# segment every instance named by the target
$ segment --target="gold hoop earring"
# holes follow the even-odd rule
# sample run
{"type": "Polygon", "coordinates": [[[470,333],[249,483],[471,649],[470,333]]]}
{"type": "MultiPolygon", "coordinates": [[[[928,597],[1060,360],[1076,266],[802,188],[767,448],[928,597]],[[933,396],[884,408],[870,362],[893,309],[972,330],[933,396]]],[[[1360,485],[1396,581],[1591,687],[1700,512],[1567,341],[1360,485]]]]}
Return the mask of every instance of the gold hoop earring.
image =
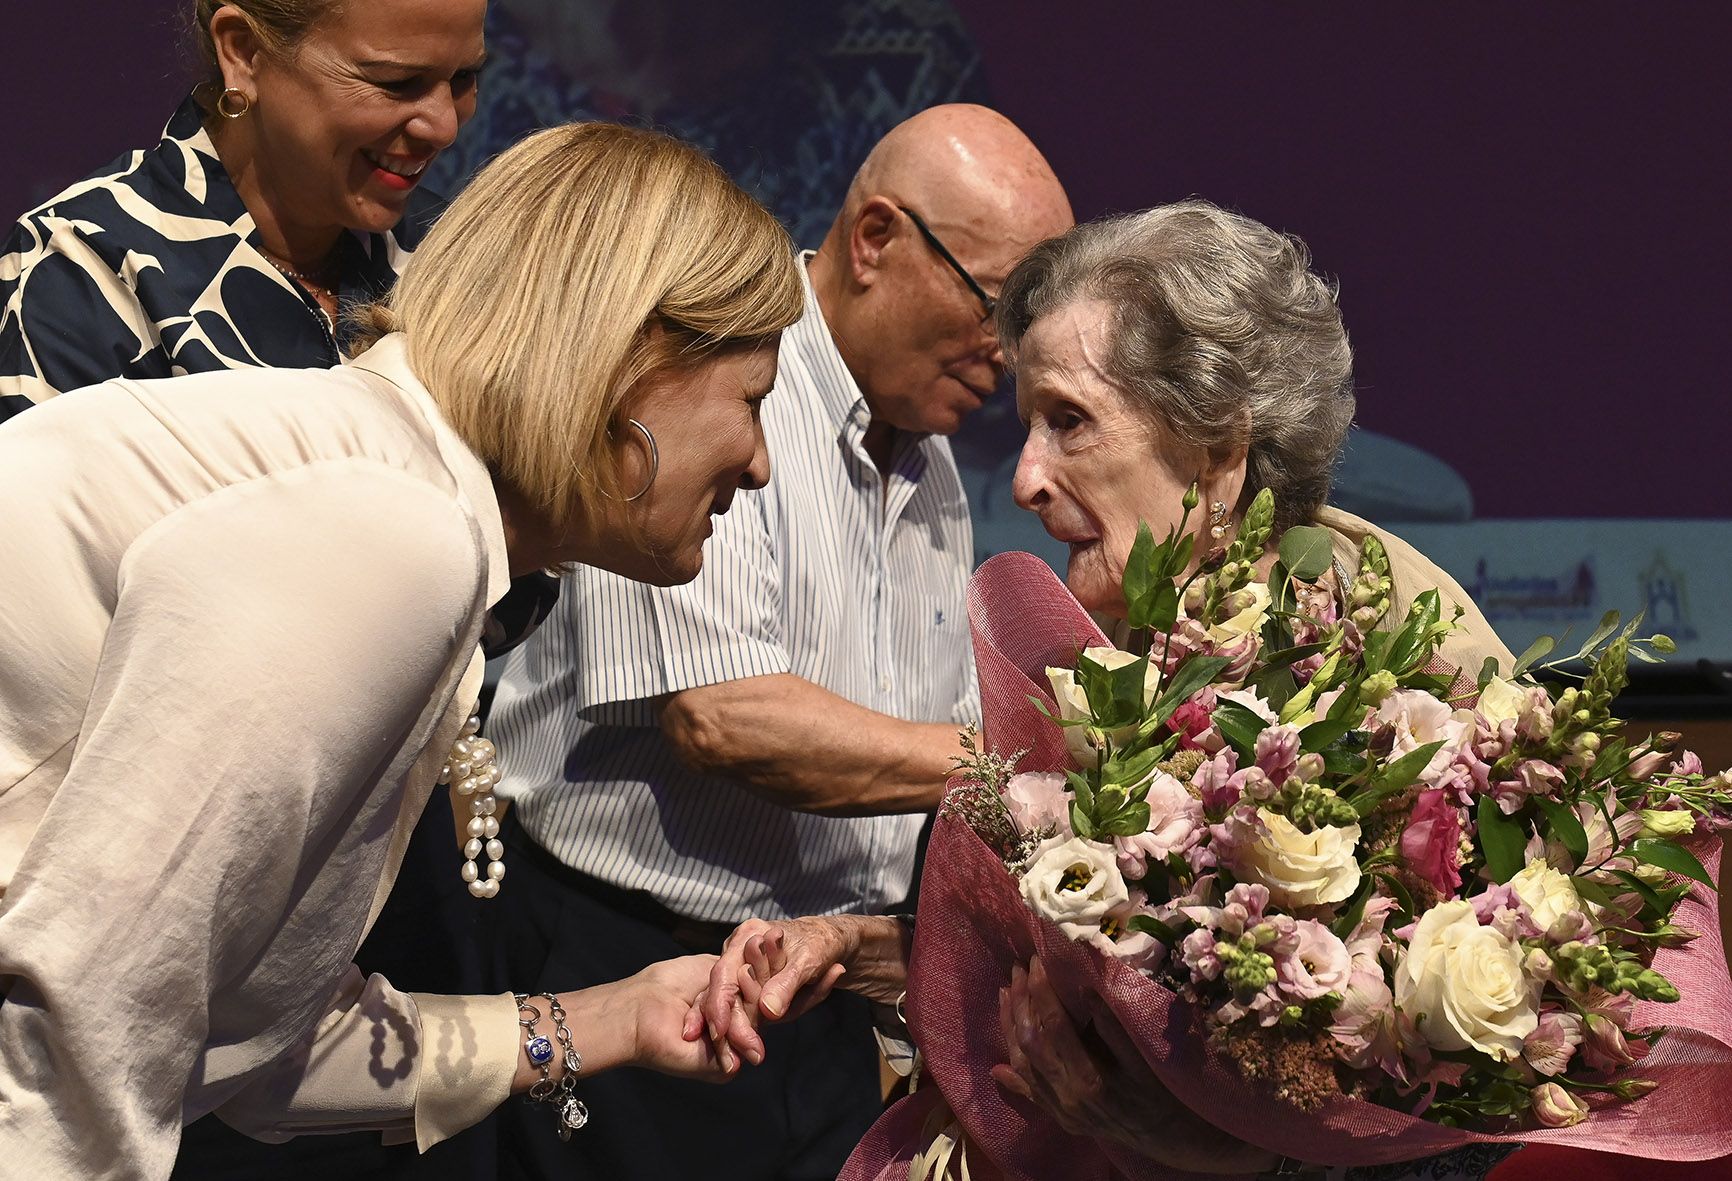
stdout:
{"type": "Polygon", "coordinates": [[[252,109],[253,101],[244,91],[233,87],[226,87],[216,99],[215,108],[217,113],[224,118],[233,120],[244,117],[252,109]],[[231,97],[238,99],[240,105],[238,110],[229,108],[231,97]]]}
{"type": "Polygon", "coordinates": [[[636,502],[650,490],[659,472],[659,452],[655,438],[648,428],[634,418],[629,418],[627,423],[641,433],[649,448],[651,467],[649,478],[638,492],[625,498],[626,503],[636,502]]]}

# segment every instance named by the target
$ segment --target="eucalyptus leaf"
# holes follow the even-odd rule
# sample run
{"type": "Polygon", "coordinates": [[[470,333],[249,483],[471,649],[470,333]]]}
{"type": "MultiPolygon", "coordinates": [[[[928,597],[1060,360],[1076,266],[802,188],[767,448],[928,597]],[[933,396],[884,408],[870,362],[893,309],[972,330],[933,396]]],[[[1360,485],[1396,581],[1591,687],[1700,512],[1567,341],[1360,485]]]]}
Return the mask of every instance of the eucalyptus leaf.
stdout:
{"type": "Polygon", "coordinates": [[[1525,674],[1533,665],[1551,652],[1555,646],[1555,640],[1550,635],[1541,635],[1528,646],[1517,660],[1512,670],[1512,677],[1519,677],[1525,674]]]}
{"type": "Polygon", "coordinates": [[[1333,559],[1333,539],[1329,531],[1320,527],[1299,525],[1288,529],[1282,537],[1279,547],[1280,561],[1293,577],[1305,582],[1313,582],[1329,569],[1333,559]]]}
{"type": "Polygon", "coordinates": [[[1523,868],[1527,839],[1522,827],[1518,822],[1502,813],[1493,797],[1486,795],[1480,797],[1477,813],[1478,841],[1486,857],[1487,869],[1497,884],[1506,883],[1523,868]]]}
{"type": "Polygon", "coordinates": [[[1639,860],[1682,875],[1714,888],[1714,881],[1696,857],[1676,842],[1665,838],[1642,838],[1632,842],[1625,851],[1639,860]]]}
{"type": "Polygon", "coordinates": [[[1571,659],[1580,659],[1584,658],[1615,632],[1618,628],[1620,621],[1620,613],[1616,610],[1609,610],[1603,616],[1598,626],[1583,643],[1571,659]]]}

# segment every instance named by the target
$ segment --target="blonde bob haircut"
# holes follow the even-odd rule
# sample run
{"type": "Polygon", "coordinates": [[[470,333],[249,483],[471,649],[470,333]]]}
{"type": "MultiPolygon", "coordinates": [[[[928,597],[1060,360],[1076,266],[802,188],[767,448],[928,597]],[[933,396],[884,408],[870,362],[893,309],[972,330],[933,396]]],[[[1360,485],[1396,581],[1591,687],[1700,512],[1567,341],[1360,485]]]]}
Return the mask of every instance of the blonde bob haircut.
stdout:
{"type": "Polygon", "coordinates": [[[791,241],[779,222],[697,149],[659,133],[607,123],[583,123],[546,129],[516,144],[483,168],[430,231],[387,300],[363,311],[363,343],[385,331],[405,332],[412,366],[457,432],[495,474],[557,525],[605,516],[595,497],[623,498],[615,437],[625,424],[624,404],[647,379],[689,371],[725,349],[765,346],[803,313],[803,290],[791,241]]]}

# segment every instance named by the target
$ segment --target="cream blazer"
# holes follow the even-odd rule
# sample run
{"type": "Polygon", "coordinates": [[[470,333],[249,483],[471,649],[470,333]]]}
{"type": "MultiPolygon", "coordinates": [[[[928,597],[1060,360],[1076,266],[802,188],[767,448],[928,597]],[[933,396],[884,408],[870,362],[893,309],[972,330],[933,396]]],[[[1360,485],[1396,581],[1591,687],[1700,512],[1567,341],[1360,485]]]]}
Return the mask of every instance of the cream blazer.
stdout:
{"type": "Polygon", "coordinates": [[[480,628],[510,577],[501,517],[487,470],[450,429],[410,370],[402,337],[388,337],[351,367],[327,370],[238,369],[160,381],[114,380],[57,398],[0,427],[0,1024],[0,1159],[8,1176],[150,1178],[169,1175],[183,1124],[211,1111],[259,1139],[367,1128],[426,1147],[476,1121],[507,1097],[519,1045],[511,998],[412,996],[355,969],[351,957],[380,910],[446,753],[481,686],[480,628]]]}

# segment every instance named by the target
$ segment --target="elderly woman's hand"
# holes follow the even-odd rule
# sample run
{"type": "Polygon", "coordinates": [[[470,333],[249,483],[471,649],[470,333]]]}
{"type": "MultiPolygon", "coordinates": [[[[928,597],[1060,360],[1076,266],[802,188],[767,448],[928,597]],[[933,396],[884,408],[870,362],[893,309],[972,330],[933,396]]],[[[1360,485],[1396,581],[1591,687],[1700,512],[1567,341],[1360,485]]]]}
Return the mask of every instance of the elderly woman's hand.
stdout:
{"type": "Polygon", "coordinates": [[[707,1035],[727,1070],[737,1068],[736,1056],[757,1065],[766,1052],[757,1028],[761,1020],[782,1021],[797,1017],[823,1001],[837,984],[874,1000],[891,1003],[899,996],[905,979],[907,953],[904,924],[894,919],[877,916],[836,915],[767,922],[749,919],[730,936],[710,975],[709,985],[686,1018],[684,1036],[689,1041],[707,1035]]]}
{"type": "Polygon", "coordinates": [[[1046,1109],[1066,1131],[1087,1137],[1112,1140],[1168,1167],[1203,1173],[1248,1174],[1276,1168],[1279,1156],[1238,1140],[1203,1120],[1174,1097],[1151,1070],[1116,1017],[1104,1003],[1095,1004],[1088,1027],[1079,1029],[1052,988],[1040,959],[1035,957],[1027,971],[1014,966],[1011,984],[1000,993],[1000,1016],[1010,1063],[992,1067],[991,1076],[1005,1089],[1046,1109]]]}

